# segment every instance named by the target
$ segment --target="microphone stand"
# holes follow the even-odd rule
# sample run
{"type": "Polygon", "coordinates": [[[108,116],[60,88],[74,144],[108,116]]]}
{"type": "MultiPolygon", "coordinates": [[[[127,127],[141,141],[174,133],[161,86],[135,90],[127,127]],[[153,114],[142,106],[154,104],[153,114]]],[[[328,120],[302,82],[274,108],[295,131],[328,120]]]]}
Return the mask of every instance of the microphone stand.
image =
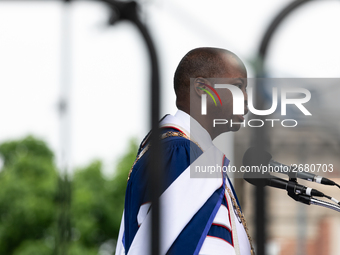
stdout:
{"type": "Polygon", "coordinates": [[[307,195],[296,193],[294,188],[297,183],[297,179],[293,177],[291,177],[288,182],[287,192],[289,196],[295,200],[296,201],[309,205],[311,205],[311,204],[320,206],[334,210],[338,212],[340,212],[340,206],[328,202],[313,198],[313,197],[307,195]]]}
{"type": "Polygon", "coordinates": [[[324,201],[317,199],[311,197],[310,200],[310,204],[316,205],[328,208],[334,210],[338,212],[340,212],[340,206],[324,201]]]}

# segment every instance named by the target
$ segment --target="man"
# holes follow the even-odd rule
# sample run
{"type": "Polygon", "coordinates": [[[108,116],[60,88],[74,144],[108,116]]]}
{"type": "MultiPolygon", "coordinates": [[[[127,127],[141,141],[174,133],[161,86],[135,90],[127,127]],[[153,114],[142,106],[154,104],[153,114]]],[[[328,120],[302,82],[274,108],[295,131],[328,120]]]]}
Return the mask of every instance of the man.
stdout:
{"type": "MultiPolygon", "coordinates": [[[[213,145],[212,140],[222,133],[230,131],[237,131],[244,119],[242,115],[233,115],[233,97],[230,89],[220,88],[215,90],[216,78],[223,78],[225,82],[239,88],[243,92],[245,113],[247,113],[247,104],[246,83],[247,73],[242,61],[233,53],[224,49],[212,48],[197,48],[187,53],[178,65],[174,78],[174,86],[178,111],[174,116],[168,115],[160,121],[162,146],[162,170],[165,181],[162,186],[162,194],[160,198],[162,215],[161,228],[161,254],[240,254],[244,255],[253,253],[250,237],[232,185],[225,173],[221,171],[214,175],[215,178],[205,178],[206,171],[200,173],[200,169],[212,167],[220,169],[227,166],[230,161],[213,145]],[[214,119],[224,119],[224,125],[213,125],[214,119]],[[204,102],[206,106],[206,113],[201,109],[204,102]],[[218,97],[220,103],[217,104],[214,96],[218,97]]],[[[149,158],[149,142],[147,136],[141,144],[135,161],[129,175],[125,201],[125,208],[116,250],[116,254],[149,254],[150,215],[151,205],[148,190],[147,170],[149,158]]]]}

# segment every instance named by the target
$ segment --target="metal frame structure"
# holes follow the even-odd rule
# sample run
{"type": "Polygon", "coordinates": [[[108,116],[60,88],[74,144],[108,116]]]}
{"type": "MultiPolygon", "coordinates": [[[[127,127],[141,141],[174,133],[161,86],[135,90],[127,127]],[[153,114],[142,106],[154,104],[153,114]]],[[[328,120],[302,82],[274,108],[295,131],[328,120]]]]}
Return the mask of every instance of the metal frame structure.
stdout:
{"type": "Polygon", "coordinates": [[[154,44],[146,26],[139,19],[137,11],[137,3],[133,1],[131,2],[120,2],[109,0],[101,0],[109,4],[112,11],[112,15],[110,19],[110,26],[121,20],[129,20],[138,28],[146,44],[149,55],[151,67],[151,84],[150,88],[151,100],[150,108],[151,118],[151,129],[152,131],[150,137],[150,158],[152,159],[150,162],[149,176],[150,180],[150,189],[152,208],[151,244],[151,255],[157,255],[160,253],[160,233],[161,235],[160,226],[160,210],[159,199],[161,187],[160,185],[162,178],[160,168],[161,148],[159,139],[160,135],[159,127],[160,109],[160,88],[159,84],[160,80],[159,75],[159,70],[158,59],[154,44]]]}
{"type": "MultiPolygon", "coordinates": [[[[265,75],[265,71],[264,64],[268,53],[268,49],[272,38],[280,24],[295,10],[299,7],[306,3],[311,2],[311,0],[296,0],[287,5],[273,20],[268,27],[261,41],[257,56],[258,58],[256,69],[256,77],[259,78],[263,77],[265,75]]],[[[256,187],[255,200],[254,198],[256,211],[254,221],[256,228],[256,244],[257,250],[256,254],[261,255],[265,255],[266,253],[265,245],[267,237],[267,224],[266,220],[267,216],[266,212],[267,202],[266,191],[264,187],[256,187]]],[[[269,140],[266,134],[266,130],[264,125],[263,127],[255,129],[252,135],[252,141],[255,146],[266,149],[269,145],[269,140]]],[[[256,90],[256,103],[257,109],[263,109],[264,105],[263,94],[263,84],[257,82],[255,92],[256,90]]]]}

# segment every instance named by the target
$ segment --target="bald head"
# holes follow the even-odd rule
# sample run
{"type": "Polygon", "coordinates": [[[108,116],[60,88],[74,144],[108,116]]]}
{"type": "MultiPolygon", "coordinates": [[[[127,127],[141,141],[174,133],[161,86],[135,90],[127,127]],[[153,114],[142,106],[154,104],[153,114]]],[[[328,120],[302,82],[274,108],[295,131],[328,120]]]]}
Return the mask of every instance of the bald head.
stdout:
{"type": "Polygon", "coordinates": [[[174,79],[174,87],[177,99],[176,102],[178,108],[181,109],[183,104],[189,101],[190,87],[190,78],[195,78],[199,77],[208,78],[226,78],[230,72],[231,72],[236,68],[240,69],[246,75],[246,70],[241,60],[233,53],[227,50],[218,48],[197,48],[190,51],[183,57],[178,66],[175,72],[174,79]]]}

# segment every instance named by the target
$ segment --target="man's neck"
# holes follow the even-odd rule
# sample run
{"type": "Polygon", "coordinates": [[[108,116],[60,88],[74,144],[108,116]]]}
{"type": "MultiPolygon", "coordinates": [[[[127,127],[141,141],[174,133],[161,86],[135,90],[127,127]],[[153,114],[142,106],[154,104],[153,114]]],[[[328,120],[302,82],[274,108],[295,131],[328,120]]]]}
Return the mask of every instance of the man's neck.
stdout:
{"type": "Polygon", "coordinates": [[[191,112],[184,109],[178,109],[178,110],[187,114],[188,115],[198,123],[201,127],[207,131],[211,139],[212,140],[216,138],[217,136],[218,135],[213,135],[213,132],[210,131],[212,131],[211,128],[209,128],[211,124],[206,118],[202,118],[202,115],[197,116],[189,114],[191,112]]]}

